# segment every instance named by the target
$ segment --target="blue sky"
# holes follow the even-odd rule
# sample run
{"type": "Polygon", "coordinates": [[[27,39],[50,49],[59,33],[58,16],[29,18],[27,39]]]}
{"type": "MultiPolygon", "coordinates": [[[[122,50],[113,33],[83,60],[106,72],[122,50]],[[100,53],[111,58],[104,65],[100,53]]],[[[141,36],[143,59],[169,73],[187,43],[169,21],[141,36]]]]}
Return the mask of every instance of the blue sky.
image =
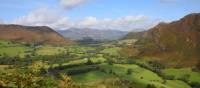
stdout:
{"type": "Polygon", "coordinates": [[[80,28],[84,27],[104,29],[132,30],[140,28],[145,29],[151,27],[161,21],[171,21],[176,20],[188,14],[200,12],[200,0],[1,0],[0,7],[1,14],[0,15],[1,23],[7,23],[38,26],[44,25],[49,26],[57,30],[62,29],[66,29],[72,27],[80,27],[80,28]]]}
{"type": "Polygon", "coordinates": [[[72,11],[69,14],[70,16],[75,17],[82,17],[90,15],[95,16],[102,18],[109,17],[114,18],[128,15],[132,15],[143,14],[150,17],[155,18],[162,18],[168,20],[173,20],[181,17],[187,14],[195,12],[200,12],[200,0],[175,0],[173,1],[169,0],[169,2],[162,2],[162,0],[96,0],[96,2],[84,6],[84,8],[77,8],[72,11]]]}

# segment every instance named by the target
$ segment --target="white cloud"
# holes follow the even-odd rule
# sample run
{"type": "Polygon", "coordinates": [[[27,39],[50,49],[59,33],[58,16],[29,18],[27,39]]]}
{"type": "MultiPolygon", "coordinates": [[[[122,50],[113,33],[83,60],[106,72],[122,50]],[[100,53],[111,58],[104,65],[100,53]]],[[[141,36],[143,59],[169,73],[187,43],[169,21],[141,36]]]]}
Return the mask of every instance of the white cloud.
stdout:
{"type": "Polygon", "coordinates": [[[83,19],[78,22],[77,21],[77,25],[82,26],[91,26],[99,24],[99,20],[95,17],[87,17],[83,19]]]}
{"type": "Polygon", "coordinates": [[[137,15],[135,16],[127,16],[114,19],[105,18],[103,19],[99,19],[95,17],[87,17],[82,20],[81,20],[76,23],[76,27],[86,27],[91,28],[106,29],[111,29],[126,30],[131,30],[136,28],[140,28],[144,29],[142,28],[147,27],[148,21],[148,17],[147,17],[143,15],[137,15]]]}
{"type": "Polygon", "coordinates": [[[150,21],[148,17],[143,15],[130,16],[126,16],[113,19],[107,18],[103,18],[101,19],[96,17],[90,16],[92,17],[85,17],[85,18],[73,21],[69,19],[69,17],[60,15],[56,12],[54,12],[51,10],[47,8],[42,8],[38,9],[25,16],[20,17],[16,19],[12,22],[11,23],[23,25],[36,26],[47,26],[51,27],[56,30],[60,30],[69,28],[73,27],[82,28],[86,28],[105,29],[109,29],[124,30],[124,31],[136,29],[140,28],[142,29],[146,29],[150,27],[155,23],[154,21],[150,21]]]}
{"type": "Polygon", "coordinates": [[[93,1],[91,0],[60,0],[60,2],[61,6],[65,8],[66,9],[71,9],[77,6],[79,6],[86,3],[90,1],[93,1]]]}
{"type": "Polygon", "coordinates": [[[20,17],[16,19],[11,23],[24,25],[37,26],[49,26],[53,28],[58,29],[64,28],[70,25],[70,23],[68,17],[61,16],[59,15],[47,8],[42,8],[38,9],[32,12],[26,16],[24,16],[20,17]]]}

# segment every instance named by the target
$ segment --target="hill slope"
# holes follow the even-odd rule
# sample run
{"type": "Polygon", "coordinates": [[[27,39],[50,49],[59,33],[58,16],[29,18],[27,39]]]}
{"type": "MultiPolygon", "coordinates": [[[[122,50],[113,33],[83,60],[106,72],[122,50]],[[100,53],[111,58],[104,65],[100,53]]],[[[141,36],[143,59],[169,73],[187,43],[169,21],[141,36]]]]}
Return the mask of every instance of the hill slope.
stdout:
{"type": "Polygon", "coordinates": [[[138,42],[137,43],[137,44],[142,46],[143,47],[139,47],[140,51],[140,55],[150,56],[162,58],[160,60],[166,63],[166,61],[171,61],[176,62],[175,65],[178,65],[191,66],[195,64],[200,56],[198,53],[200,52],[200,39],[199,41],[200,35],[200,13],[195,13],[186,16],[180,20],[169,23],[161,23],[156,26],[153,28],[141,34],[145,34],[145,36],[140,37],[138,42]]]}
{"type": "Polygon", "coordinates": [[[63,31],[58,31],[59,33],[68,38],[70,38],[74,40],[79,40],[84,38],[85,37],[90,37],[96,40],[115,40],[121,38],[127,34],[127,32],[125,32],[114,30],[105,30],[91,29],[87,28],[81,29],[75,28],[71,28],[63,31]]]}
{"type": "Polygon", "coordinates": [[[143,31],[139,32],[131,32],[124,36],[122,39],[139,39],[146,36],[147,32],[146,31],[143,31]]]}
{"type": "Polygon", "coordinates": [[[0,40],[9,40],[22,42],[33,43],[51,44],[56,45],[58,45],[69,44],[73,42],[71,41],[67,39],[66,39],[50,28],[45,26],[39,26],[33,27],[29,26],[13,25],[0,25],[0,40]]]}

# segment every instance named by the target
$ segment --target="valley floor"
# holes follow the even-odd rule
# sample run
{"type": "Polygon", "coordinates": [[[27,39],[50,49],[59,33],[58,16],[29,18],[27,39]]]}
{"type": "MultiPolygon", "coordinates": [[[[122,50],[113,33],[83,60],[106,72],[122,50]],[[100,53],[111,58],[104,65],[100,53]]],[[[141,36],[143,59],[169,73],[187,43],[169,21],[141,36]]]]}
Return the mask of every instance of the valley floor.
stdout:
{"type": "Polygon", "coordinates": [[[43,45],[37,46],[7,41],[0,41],[0,87],[23,88],[53,88],[51,87],[60,88],[199,88],[200,80],[200,72],[192,70],[192,68],[171,68],[165,67],[161,64],[151,61],[145,61],[142,57],[128,58],[121,56],[120,52],[122,47],[118,46],[115,44],[103,44],[96,46],[84,46],[80,45],[66,46],[59,46],[43,45]]]}

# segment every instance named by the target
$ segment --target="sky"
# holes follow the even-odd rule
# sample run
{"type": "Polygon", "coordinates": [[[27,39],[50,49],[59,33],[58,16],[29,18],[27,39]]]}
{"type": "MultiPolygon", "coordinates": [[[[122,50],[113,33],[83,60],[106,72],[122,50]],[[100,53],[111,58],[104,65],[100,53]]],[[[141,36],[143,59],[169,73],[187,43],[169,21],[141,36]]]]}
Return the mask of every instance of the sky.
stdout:
{"type": "Polygon", "coordinates": [[[200,13],[200,0],[0,0],[0,24],[15,24],[31,26],[48,26],[56,30],[63,30],[74,27],[79,28],[91,28],[100,29],[104,30],[109,29],[125,31],[138,31],[151,28],[160,22],[169,22],[180,19],[186,15],[193,13],[200,13]]]}

